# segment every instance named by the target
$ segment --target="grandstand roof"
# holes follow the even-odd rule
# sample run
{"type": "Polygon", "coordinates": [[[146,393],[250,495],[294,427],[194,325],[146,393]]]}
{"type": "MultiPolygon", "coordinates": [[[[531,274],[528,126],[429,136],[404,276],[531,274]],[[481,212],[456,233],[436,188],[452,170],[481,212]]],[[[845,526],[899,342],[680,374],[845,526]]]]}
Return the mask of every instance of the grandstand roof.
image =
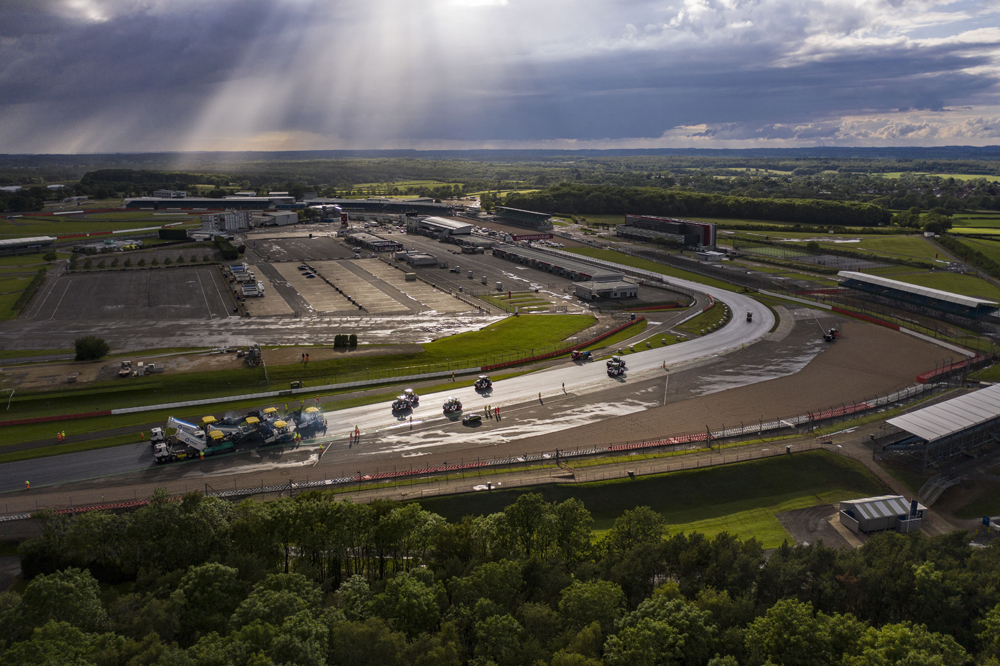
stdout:
{"type": "Polygon", "coordinates": [[[455,220],[451,220],[436,216],[431,216],[420,219],[420,223],[437,229],[451,231],[471,231],[472,225],[468,223],[455,220]]]}
{"type": "Polygon", "coordinates": [[[999,384],[897,417],[888,419],[887,423],[926,440],[931,441],[954,434],[989,421],[1000,418],[1000,384],[999,384]]]}
{"type": "Polygon", "coordinates": [[[0,240],[0,249],[8,249],[26,247],[43,243],[51,243],[57,240],[55,237],[44,236],[42,237],[31,237],[11,239],[4,239],[0,240]]]}
{"type": "Polygon", "coordinates": [[[972,308],[983,306],[999,307],[1000,303],[993,301],[971,297],[894,280],[879,276],[849,271],[840,271],[838,275],[845,278],[896,290],[972,308]]]}

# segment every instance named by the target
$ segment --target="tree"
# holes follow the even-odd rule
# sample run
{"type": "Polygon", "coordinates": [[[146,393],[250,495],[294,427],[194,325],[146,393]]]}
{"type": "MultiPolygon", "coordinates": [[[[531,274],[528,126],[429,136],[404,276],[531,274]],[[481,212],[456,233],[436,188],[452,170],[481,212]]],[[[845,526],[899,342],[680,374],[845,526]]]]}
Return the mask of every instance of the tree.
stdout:
{"type": "Polygon", "coordinates": [[[625,597],[621,588],[616,584],[601,580],[586,582],[577,580],[562,591],[559,607],[559,611],[568,630],[577,632],[596,621],[605,634],[611,634],[625,607],[625,597]]]}
{"type": "Polygon", "coordinates": [[[925,626],[906,622],[885,625],[879,629],[871,628],[865,631],[859,642],[860,653],[844,660],[845,666],[893,666],[897,665],[910,666],[930,665],[937,666],[964,666],[972,661],[965,650],[949,635],[929,632],[925,626]]]}
{"type": "Polygon", "coordinates": [[[352,349],[356,348],[358,344],[358,340],[357,335],[352,333],[349,337],[348,342],[348,347],[352,349]]]}
{"type": "Polygon", "coordinates": [[[440,613],[435,592],[416,577],[404,571],[387,581],[385,590],[382,594],[376,595],[373,601],[373,609],[376,614],[389,622],[390,626],[412,638],[424,632],[433,631],[439,623],[440,613]]]}
{"type": "MultiPolygon", "coordinates": [[[[676,659],[676,663],[693,665],[705,663],[713,653],[714,638],[717,631],[710,614],[678,596],[674,585],[671,594],[657,594],[641,603],[634,612],[624,617],[619,624],[618,643],[609,638],[608,646],[615,646],[622,656],[634,653],[644,654],[653,645],[676,659]]],[[[632,654],[628,658],[642,660],[638,655],[632,654]]],[[[662,663],[674,663],[669,660],[662,663]]]]}
{"type": "Polygon", "coordinates": [[[953,223],[951,219],[938,213],[931,212],[923,216],[921,219],[924,231],[938,234],[943,233],[951,229],[953,223]]]}
{"type": "Polygon", "coordinates": [[[756,662],[771,661],[777,666],[823,666],[832,662],[830,637],[822,614],[814,615],[812,605],[792,599],[782,599],[769,608],[763,617],[758,618],[747,628],[745,641],[748,650],[756,662]]]}
{"type": "Polygon", "coordinates": [[[89,571],[71,568],[48,575],[37,576],[26,588],[20,604],[21,614],[26,624],[33,627],[40,627],[51,621],[67,623],[84,631],[98,631],[107,624],[107,616],[101,604],[99,586],[89,571]]]}
{"type": "Polygon", "coordinates": [[[375,664],[383,666],[395,666],[402,663],[401,657],[406,647],[406,639],[402,633],[392,632],[381,619],[373,618],[363,622],[343,622],[332,624],[329,634],[328,663],[340,666],[369,666],[375,664]]]}
{"type": "Polygon", "coordinates": [[[522,627],[512,615],[493,615],[478,623],[475,628],[475,636],[476,640],[475,653],[477,657],[494,662],[498,666],[519,666],[522,662],[523,647],[522,627]]]}
{"type": "Polygon", "coordinates": [[[243,599],[247,589],[243,582],[239,580],[237,570],[217,563],[208,563],[189,568],[181,580],[176,591],[171,595],[170,601],[182,618],[182,632],[186,632],[189,638],[205,635],[213,631],[224,632],[228,626],[229,619],[243,599]]]}
{"type": "Polygon", "coordinates": [[[57,260],[58,256],[55,252],[48,252],[43,255],[42,260],[50,262],[57,260]]]}
{"type": "Polygon", "coordinates": [[[84,336],[76,339],[74,343],[75,349],[75,361],[86,361],[97,360],[107,355],[110,350],[110,345],[102,338],[95,336],[84,336]]]}

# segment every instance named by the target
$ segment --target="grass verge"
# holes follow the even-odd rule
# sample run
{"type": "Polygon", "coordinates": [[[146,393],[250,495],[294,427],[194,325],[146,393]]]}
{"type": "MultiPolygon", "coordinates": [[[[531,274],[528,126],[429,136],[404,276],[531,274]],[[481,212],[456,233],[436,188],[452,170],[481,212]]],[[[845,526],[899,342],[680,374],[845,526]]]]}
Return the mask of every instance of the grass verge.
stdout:
{"type": "Polygon", "coordinates": [[[699,336],[710,330],[710,327],[719,325],[720,319],[725,324],[731,319],[732,315],[730,310],[722,302],[716,301],[714,305],[708,310],[674,328],[679,331],[691,336],[699,336]]]}
{"type": "Polygon", "coordinates": [[[582,500],[594,518],[594,535],[599,538],[624,511],[643,505],[651,507],[665,518],[671,532],[704,532],[710,535],[726,530],[742,538],[759,537],[767,548],[776,547],[789,536],[774,517],[781,512],[882,493],[884,486],[859,463],[824,451],[812,451],[793,455],[718,467],[641,477],[634,480],[620,480],[571,485],[547,485],[531,488],[458,495],[421,501],[422,506],[451,520],[458,520],[465,515],[486,515],[497,512],[527,492],[538,492],[549,502],[560,502],[573,497],[582,500]]]}
{"type": "Polygon", "coordinates": [[[406,375],[437,371],[453,370],[533,356],[554,347],[567,338],[588,328],[597,320],[591,315],[546,315],[537,317],[511,317],[480,330],[446,337],[424,345],[424,352],[373,357],[347,355],[341,358],[312,362],[307,366],[298,363],[268,367],[266,376],[263,368],[155,375],[122,381],[116,380],[97,382],[77,388],[71,386],[51,391],[15,394],[9,419],[80,413],[109,409],[231,396],[287,388],[290,381],[303,381],[306,387],[370,379],[384,379],[388,382],[406,381],[406,375]]]}

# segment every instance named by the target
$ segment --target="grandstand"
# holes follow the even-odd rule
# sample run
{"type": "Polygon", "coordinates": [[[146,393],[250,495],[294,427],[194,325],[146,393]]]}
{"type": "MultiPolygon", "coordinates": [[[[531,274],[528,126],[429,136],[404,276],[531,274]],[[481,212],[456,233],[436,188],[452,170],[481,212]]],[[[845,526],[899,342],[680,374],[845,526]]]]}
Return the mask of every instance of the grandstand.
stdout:
{"type": "Polygon", "coordinates": [[[884,442],[881,451],[883,459],[894,459],[922,472],[964,459],[973,459],[1000,447],[1000,385],[994,385],[977,391],[887,420],[891,432],[880,439],[884,442]]]}
{"type": "Polygon", "coordinates": [[[842,286],[885,301],[891,305],[893,301],[969,319],[979,320],[992,314],[1000,307],[1000,303],[911,284],[879,276],[849,271],[841,271],[837,274],[843,278],[842,286]]]}
{"type": "Polygon", "coordinates": [[[16,254],[24,252],[35,252],[43,248],[51,247],[57,239],[49,236],[44,236],[40,237],[32,237],[0,240],[0,255],[12,254],[16,254]]]}

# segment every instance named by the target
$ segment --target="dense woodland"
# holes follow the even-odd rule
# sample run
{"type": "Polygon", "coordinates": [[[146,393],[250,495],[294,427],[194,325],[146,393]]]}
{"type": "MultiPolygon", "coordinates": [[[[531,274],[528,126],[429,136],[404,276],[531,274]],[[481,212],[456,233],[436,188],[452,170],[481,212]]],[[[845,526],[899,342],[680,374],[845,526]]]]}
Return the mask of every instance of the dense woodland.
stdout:
{"type": "Polygon", "coordinates": [[[892,533],[875,536],[860,550],[835,551],[819,545],[780,548],[766,557],[758,541],[729,536],[668,535],[660,515],[643,506],[624,513],[598,542],[592,542],[590,514],[577,499],[549,505],[537,494],[524,494],[500,513],[450,523],[415,504],[341,502],[320,494],[234,505],[195,493],[173,502],[161,491],[148,506],[129,514],[93,513],[45,518],[43,535],[21,545],[22,567],[30,581],[20,593],[0,594],[0,663],[10,666],[25,664],[304,665],[637,665],[914,666],[1000,663],[1000,547],[971,548],[964,532],[933,538],[892,533]]]}

